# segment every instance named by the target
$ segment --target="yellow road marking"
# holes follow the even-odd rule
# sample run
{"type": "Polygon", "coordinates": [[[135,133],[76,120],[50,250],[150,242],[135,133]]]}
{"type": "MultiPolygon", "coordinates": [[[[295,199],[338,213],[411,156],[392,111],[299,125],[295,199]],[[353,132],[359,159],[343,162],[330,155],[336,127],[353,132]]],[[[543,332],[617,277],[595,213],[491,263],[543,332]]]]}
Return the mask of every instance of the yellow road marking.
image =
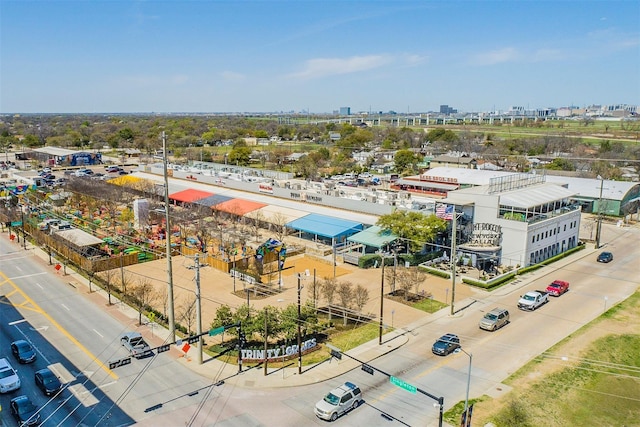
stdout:
{"type": "MultiPolygon", "coordinates": [[[[98,359],[85,347],[46,312],[41,308],[25,293],[2,272],[0,270],[0,275],[12,285],[15,291],[19,293],[24,299],[34,307],[36,307],[43,316],[55,327],[91,359],[94,362],[114,379],[118,379],[118,376],[98,359]]],[[[15,292],[11,292],[9,295],[15,292]]]]}

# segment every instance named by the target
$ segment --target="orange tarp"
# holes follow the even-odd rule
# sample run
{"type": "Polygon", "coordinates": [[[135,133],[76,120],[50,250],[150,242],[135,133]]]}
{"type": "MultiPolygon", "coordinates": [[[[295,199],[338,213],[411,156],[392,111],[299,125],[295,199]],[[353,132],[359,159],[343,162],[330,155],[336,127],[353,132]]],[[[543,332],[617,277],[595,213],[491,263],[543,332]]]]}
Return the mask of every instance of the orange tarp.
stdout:
{"type": "Polygon", "coordinates": [[[240,216],[242,216],[249,212],[259,209],[267,205],[266,204],[242,199],[233,199],[215,205],[211,208],[215,210],[228,213],[240,216]]]}
{"type": "Polygon", "coordinates": [[[174,193],[169,196],[170,199],[181,202],[186,202],[188,203],[203,199],[208,197],[213,196],[213,193],[208,192],[194,189],[188,189],[178,192],[174,193]]]}

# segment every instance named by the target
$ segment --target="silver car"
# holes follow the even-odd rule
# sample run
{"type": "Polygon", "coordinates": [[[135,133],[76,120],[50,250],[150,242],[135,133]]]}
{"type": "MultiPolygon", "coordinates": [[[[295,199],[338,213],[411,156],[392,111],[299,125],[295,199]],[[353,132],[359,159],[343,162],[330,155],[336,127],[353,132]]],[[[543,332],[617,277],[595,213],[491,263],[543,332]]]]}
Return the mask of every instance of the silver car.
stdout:
{"type": "Polygon", "coordinates": [[[361,390],[354,384],[346,381],[345,384],[336,388],[329,393],[320,401],[316,403],[314,411],[317,417],[326,420],[334,421],[341,415],[351,409],[354,409],[358,407],[362,400],[361,390]]]}
{"type": "Polygon", "coordinates": [[[16,372],[10,364],[7,359],[1,357],[0,362],[0,393],[6,393],[20,388],[21,384],[20,380],[16,372]]]}

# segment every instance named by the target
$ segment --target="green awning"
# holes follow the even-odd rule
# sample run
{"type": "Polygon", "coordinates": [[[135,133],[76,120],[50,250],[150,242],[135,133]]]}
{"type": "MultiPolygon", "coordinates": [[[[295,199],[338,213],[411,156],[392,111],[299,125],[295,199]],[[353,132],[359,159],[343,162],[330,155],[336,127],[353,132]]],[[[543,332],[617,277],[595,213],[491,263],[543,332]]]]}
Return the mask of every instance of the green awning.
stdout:
{"type": "Polygon", "coordinates": [[[348,241],[377,248],[381,248],[396,240],[399,237],[387,230],[381,233],[381,227],[374,225],[347,238],[348,241]]]}

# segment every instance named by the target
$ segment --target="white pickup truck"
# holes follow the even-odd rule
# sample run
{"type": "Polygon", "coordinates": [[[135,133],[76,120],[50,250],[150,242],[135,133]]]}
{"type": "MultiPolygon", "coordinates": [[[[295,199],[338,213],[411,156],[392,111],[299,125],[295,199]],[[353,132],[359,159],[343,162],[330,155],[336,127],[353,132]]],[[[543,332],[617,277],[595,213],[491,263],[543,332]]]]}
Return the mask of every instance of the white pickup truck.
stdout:
{"type": "Polygon", "coordinates": [[[547,291],[537,290],[528,292],[521,296],[518,302],[518,308],[523,310],[527,310],[532,311],[547,303],[549,300],[549,295],[547,291]]]}
{"type": "Polygon", "coordinates": [[[146,342],[140,333],[136,332],[128,332],[123,335],[120,340],[122,345],[130,352],[131,356],[138,358],[141,358],[151,353],[152,353],[150,347],[146,342]]]}

